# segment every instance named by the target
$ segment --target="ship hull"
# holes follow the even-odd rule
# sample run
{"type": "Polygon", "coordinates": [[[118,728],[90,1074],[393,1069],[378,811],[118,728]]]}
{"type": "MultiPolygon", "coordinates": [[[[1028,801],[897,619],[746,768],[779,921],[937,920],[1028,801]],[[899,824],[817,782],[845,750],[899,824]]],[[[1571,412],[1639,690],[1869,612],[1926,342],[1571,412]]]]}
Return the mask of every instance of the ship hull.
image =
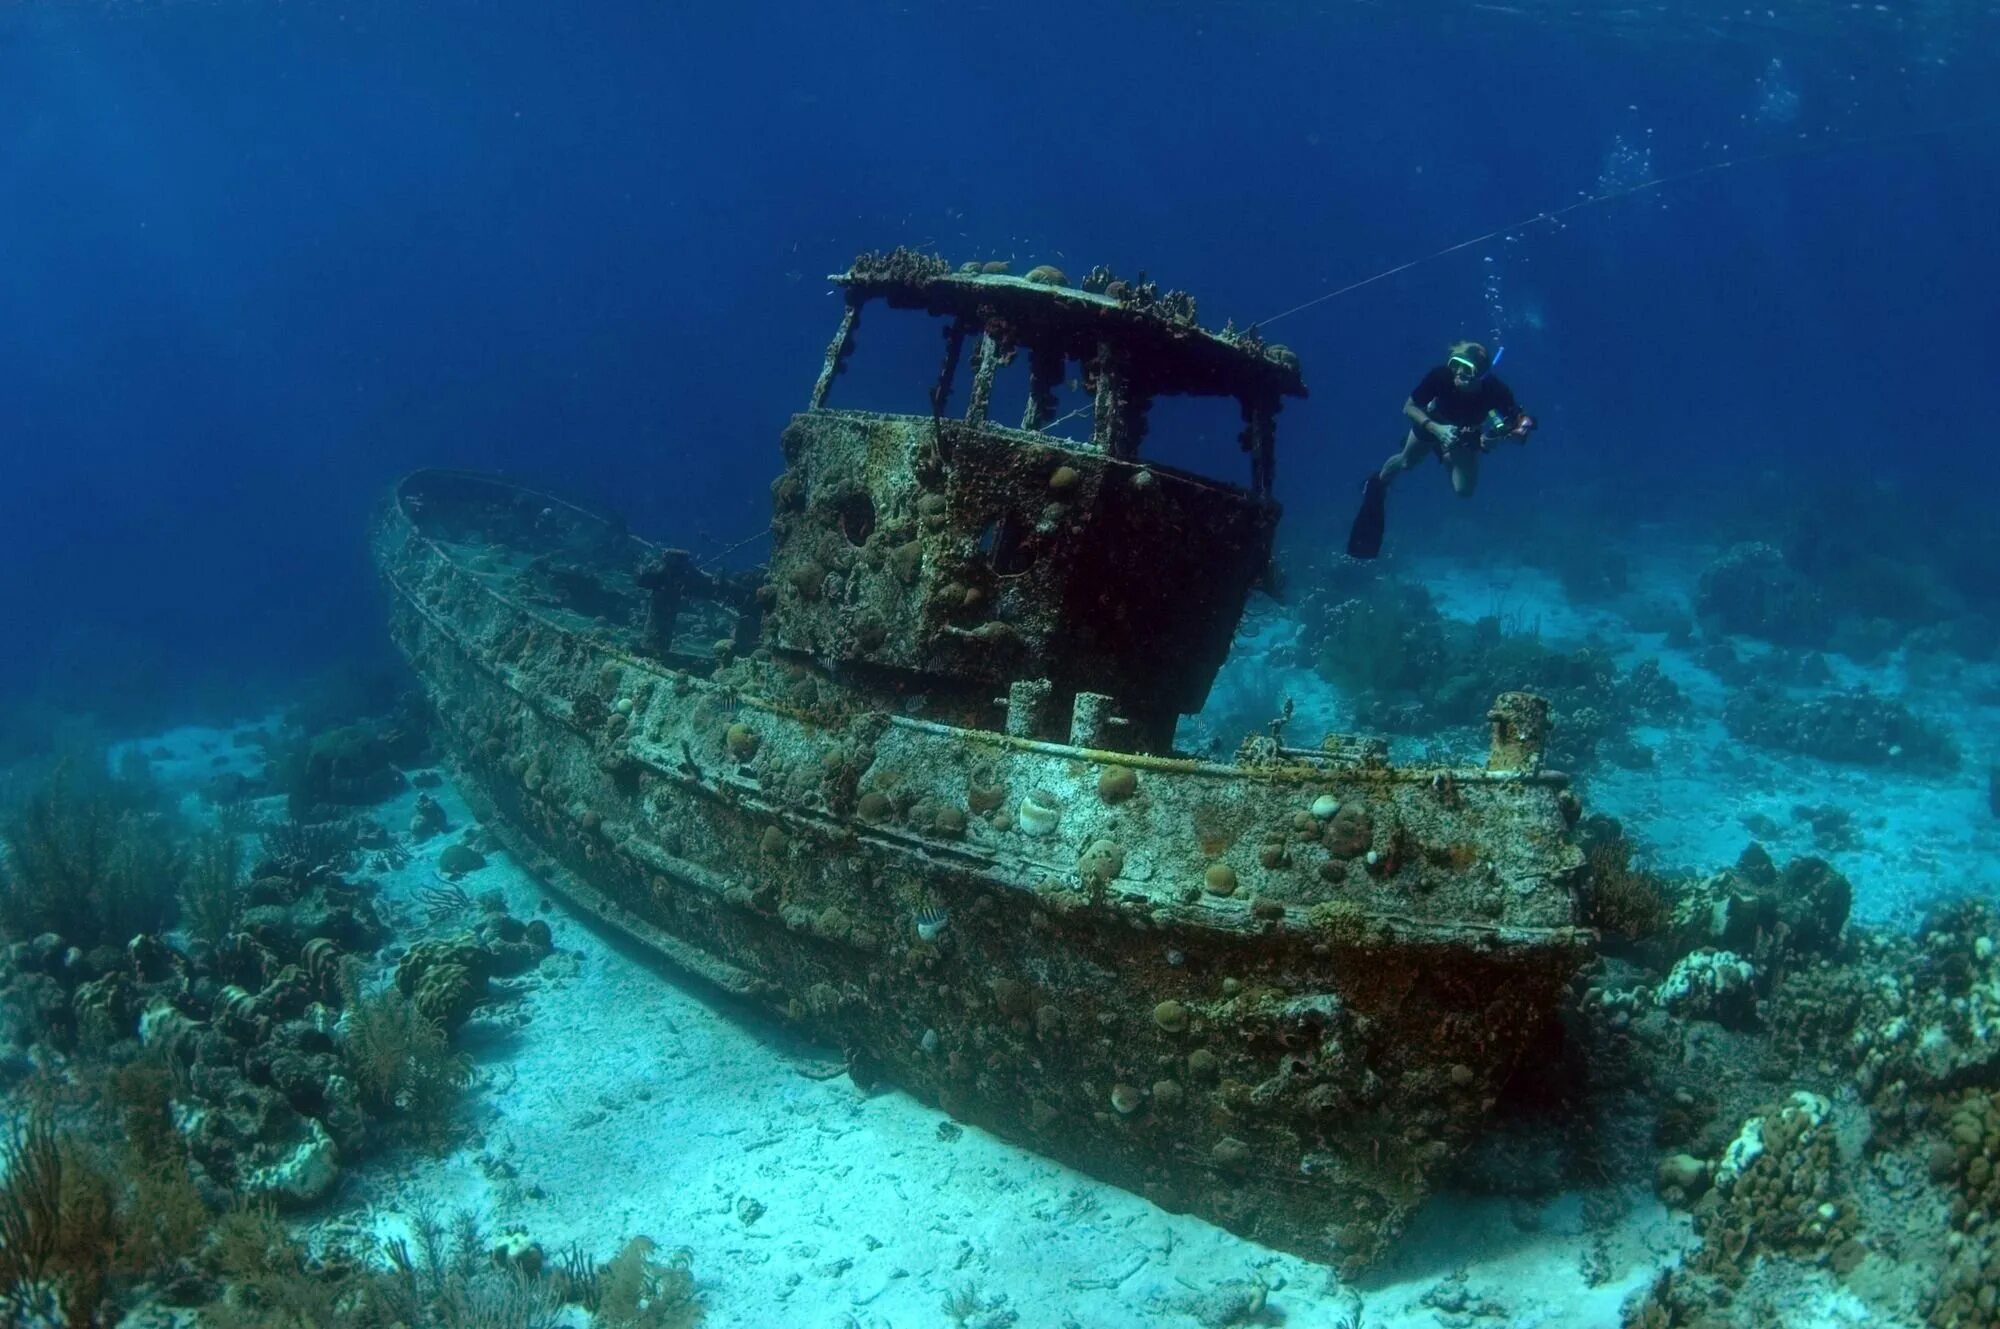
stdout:
{"type": "Polygon", "coordinates": [[[1487,1115],[1503,1084],[1541,1037],[1589,946],[1569,917],[1578,856],[1568,842],[1560,778],[1471,770],[1413,771],[1270,746],[1235,765],[1094,751],[851,708],[804,662],[745,657],[705,677],[635,648],[616,608],[589,621],[523,595],[520,562],[473,553],[493,532],[437,531],[435,488],[406,482],[374,531],[375,556],[390,590],[392,633],[429,692],[441,742],[468,797],[527,865],[572,904],[710,985],[842,1047],[858,1084],[893,1084],[947,1112],[1157,1201],[1350,1273],[1374,1262],[1487,1115]]]}

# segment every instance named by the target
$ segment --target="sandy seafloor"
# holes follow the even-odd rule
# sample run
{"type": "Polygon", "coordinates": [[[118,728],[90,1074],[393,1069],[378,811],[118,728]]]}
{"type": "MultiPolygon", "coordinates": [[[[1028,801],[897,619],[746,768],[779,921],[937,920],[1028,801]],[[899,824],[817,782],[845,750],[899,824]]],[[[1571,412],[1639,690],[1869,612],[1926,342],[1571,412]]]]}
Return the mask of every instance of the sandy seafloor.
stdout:
{"type": "MultiPolygon", "coordinates": [[[[945,1294],[970,1283],[988,1306],[965,1324],[1055,1329],[1200,1324],[1199,1295],[1228,1283],[1260,1279],[1270,1290],[1259,1323],[1310,1329],[1338,1326],[1616,1326],[1620,1302],[1692,1241],[1687,1216],[1666,1211],[1643,1185],[1535,1204],[1439,1194],[1383,1271],[1347,1288],[1322,1267],[1248,1243],[949,1119],[899,1092],[859,1093],[827,1049],[810,1047],[722,1006],[574,918],[500,852],[465,887],[501,891],[516,916],[549,918],[558,950],[463,1034],[478,1071],[462,1145],[441,1158],[395,1155],[358,1164],[311,1223],[323,1232],[373,1223],[397,1231],[396,1213],[420,1195],[482,1211],[496,1233],[518,1227],[552,1254],[576,1241],[604,1260],[633,1234],[689,1249],[710,1326],[946,1327],[945,1294]]],[[[1811,850],[1809,827],[1792,827],[1793,803],[1837,803],[1855,810],[1861,846],[1827,856],[1855,880],[1859,918],[1904,925],[1937,895],[1992,888],[2000,836],[1985,806],[1984,773],[2000,714],[1969,699],[1997,695],[1991,678],[1969,675],[1913,690],[1904,700],[1960,732],[1969,760],[1960,775],[1928,782],[1743,749],[1721,730],[1722,687],[1685,654],[1633,633],[1615,615],[1571,608],[1551,579],[1526,569],[1416,567],[1446,613],[1471,619],[1504,609],[1555,643],[1596,633],[1631,645],[1622,664],[1653,652],[1698,707],[1692,726],[1639,734],[1658,751],[1653,769],[1596,774],[1586,787],[1587,807],[1624,818],[1660,863],[1711,869],[1733,860],[1751,837],[1739,818],[1760,811],[1789,831],[1768,847],[1781,860],[1811,850]]],[[[1815,1271],[1768,1264],[1743,1295],[1768,1307],[1771,1324],[1879,1325],[1863,1305],[1815,1271]]],[[[448,784],[438,790],[452,829],[418,846],[407,868],[375,876],[400,945],[416,938],[436,856],[469,822],[466,806],[448,784]]],[[[226,733],[184,729],[141,741],[176,753],[153,764],[161,778],[193,784],[248,756],[226,733]]],[[[1278,667],[1275,678],[1297,702],[1296,733],[1342,728],[1340,699],[1310,672],[1278,667]]],[[[1268,691],[1275,671],[1256,656],[1285,638],[1283,620],[1255,620],[1218,686],[1217,707],[1247,678],[1268,691]]],[[[1901,694],[1900,662],[1866,672],[1833,657],[1840,678],[1901,694]]],[[[417,791],[369,812],[400,834],[417,791]]]]}

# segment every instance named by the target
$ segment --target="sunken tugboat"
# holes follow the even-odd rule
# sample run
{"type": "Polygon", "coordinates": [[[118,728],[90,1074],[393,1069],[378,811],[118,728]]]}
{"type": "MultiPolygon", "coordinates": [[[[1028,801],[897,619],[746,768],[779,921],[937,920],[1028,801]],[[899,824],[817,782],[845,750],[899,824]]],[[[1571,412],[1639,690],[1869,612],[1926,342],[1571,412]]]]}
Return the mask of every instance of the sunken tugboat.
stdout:
{"type": "Polygon", "coordinates": [[[1539,761],[1547,707],[1524,693],[1498,698],[1484,767],[1396,768],[1379,742],[1333,735],[1313,748],[1258,734],[1227,764],[1174,754],[1175,720],[1201,708],[1273,542],[1273,426],[1282,399],[1305,394],[1296,357],[1247,333],[1203,331],[1190,298],[1093,274],[1076,290],[1051,269],[1009,277],[901,251],[861,257],[839,277],[845,312],[809,404],[783,431],[784,470],[773,485],[772,558],[760,581],[730,583],[577,507],[493,478],[425,471],[402,481],[373,536],[399,643],[425,681],[466,792],[528,866],[574,903],[691,974],[841,1045],[857,1083],[892,1082],[949,1113],[1251,1238],[1355,1272],[1383,1252],[1545,1031],[1592,938],[1574,925],[1574,798],[1539,761]],[[835,409],[827,398],[875,302],[942,320],[944,350],[926,409],[908,416],[835,409]],[[1224,395],[1240,401],[1251,484],[1240,488],[1141,459],[1149,405],[1162,394],[1224,395]],[[1050,432],[1069,364],[1089,397],[1087,441],[1050,432]],[[1026,359],[1028,394],[1017,427],[993,419],[998,371],[1026,359]],[[946,410],[962,372],[971,378],[964,413],[946,410]]]}

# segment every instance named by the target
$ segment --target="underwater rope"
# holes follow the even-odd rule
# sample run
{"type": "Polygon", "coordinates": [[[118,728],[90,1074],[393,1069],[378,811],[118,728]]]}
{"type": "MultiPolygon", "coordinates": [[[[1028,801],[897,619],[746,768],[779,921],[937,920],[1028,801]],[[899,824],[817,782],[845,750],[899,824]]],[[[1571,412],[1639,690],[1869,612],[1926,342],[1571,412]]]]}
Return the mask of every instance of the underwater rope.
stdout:
{"type": "Polygon", "coordinates": [[[1542,211],[1520,221],[1447,246],[1316,297],[1257,322],[1259,328],[1442,257],[1545,222],[1551,224],[1572,212],[1743,165],[1752,165],[1789,158],[1814,156],[1890,141],[1945,134],[2000,123],[2000,117],[1980,117],[1920,128],[1792,146],[1741,157],[1724,158],[1690,169],[1656,177],[1591,196],[1552,211],[1542,211]]]}
{"type": "Polygon", "coordinates": [[[704,571],[741,549],[771,533],[773,527],[768,523],[763,527],[750,535],[722,549],[708,558],[697,562],[695,566],[698,571],[704,571]]]}

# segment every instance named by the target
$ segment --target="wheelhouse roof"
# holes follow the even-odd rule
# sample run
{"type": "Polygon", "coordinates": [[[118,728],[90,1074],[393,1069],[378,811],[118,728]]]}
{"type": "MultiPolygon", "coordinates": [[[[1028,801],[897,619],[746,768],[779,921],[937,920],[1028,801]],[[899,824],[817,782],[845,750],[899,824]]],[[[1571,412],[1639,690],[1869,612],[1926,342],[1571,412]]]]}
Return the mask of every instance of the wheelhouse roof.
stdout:
{"type": "Polygon", "coordinates": [[[1062,349],[1063,354],[1089,360],[1100,341],[1117,344],[1143,373],[1145,390],[1163,394],[1212,395],[1246,398],[1307,396],[1297,357],[1281,345],[1264,343],[1256,334],[1215,333],[1182,316],[1172,297],[1142,301],[1004,274],[962,271],[917,275],[849,269],[828,279],[844,289],[850,304],[881,298],[893,308],[914,309],[981,328],[1001,319],[1018,344],[1062,349]]]}

